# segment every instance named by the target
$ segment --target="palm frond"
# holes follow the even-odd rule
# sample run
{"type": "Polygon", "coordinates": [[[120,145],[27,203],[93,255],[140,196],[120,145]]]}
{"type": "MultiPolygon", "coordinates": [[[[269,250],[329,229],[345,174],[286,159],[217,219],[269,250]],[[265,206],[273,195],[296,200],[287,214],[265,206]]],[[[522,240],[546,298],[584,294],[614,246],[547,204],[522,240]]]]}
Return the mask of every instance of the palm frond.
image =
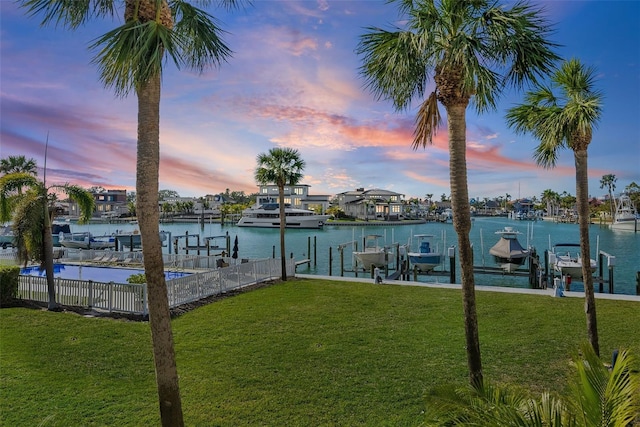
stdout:
{"type": "Polygon", "coordinates": [[[32,259],[39,260],[43,260],[43,239],[44,223],[46,207],[46,191],[43,186],[35,186],[27,191],[18,201],[15,207],[13,214],[14,242],[18,250],[18,257],[21,262],[25,262],[32,259]]]}
{"type": "Polygon", "coordinates": [[[176,24],[173,30],[178,41],[175,45],[180,47],[180,52],[167,52],[173,56],[181,56],[184,63],[191,68],[201,72],[208,66],[217,66],[226,61],[231,56],[232,51],[224,42],[222,37],[226,32],[218,25],[218,21],[212,16],[188,3],[181,1],[172,3],[172,10],[176,24]]]}
{"type": "Polygon", "coordinates": [[[41,25],[46,26],[52,24],[56,26],[60,25],[73,30],[84,24],[92,17],[110,17],[115,16],[117,12],[115,0],[26,0],[21,2],[21,7],[26,8],[28,16],[43,15],[41,25]]]}
{"type": "Polygon", "coordinates": [[[370,27],[367,34],[361,36],[356,52],[363,56],[363,64],[360,68],[360,73],[365,80],[365,87],[371,91],[377,99],[390,99],[397,110],[403,110],[409,107],[412,100],[423,96],[428,76],[426,70],[427,62],[419,47],[425,43],[420,38],[411,32],[398,30],[393,32],[374,27],[370,27]]]}
{"type": "Polygon", "coordinates": [[[147,81],[152,77],[162,75],[163,55],[166,50],[179,69],[183,59],[176,53],[180,51],[179,42],[171,30],[155,21],[150,21],[143,23],[132,20],[103,35],[93,42],[89,49],[99,51],[92,60],[94,64],[98,65],[101,71],[100,80],[108,87],[113,88],[117,96],[126,96],[140,84],[147,81]]]}
{"type": "Polygon", "coordinates": [[[425,102],[421,105],[415,120],[416,125],[412,147],[415,150],[421,146],[424,147],[431,144],[439,126],[442,124],[442,119],[438,107],[438,103],[436,93],[432,92],[425,102]]]}
{"type": "Polygon", "coordinates": [[[65,184],[66,185],[52,186],[51,188],[60,190],[67,194],[69,198],[78,204],[80,212],[78,223],[81,224],[87,223],[90,219],[95,208],[95,200],[90,192],[77,185],[65,184]]]}

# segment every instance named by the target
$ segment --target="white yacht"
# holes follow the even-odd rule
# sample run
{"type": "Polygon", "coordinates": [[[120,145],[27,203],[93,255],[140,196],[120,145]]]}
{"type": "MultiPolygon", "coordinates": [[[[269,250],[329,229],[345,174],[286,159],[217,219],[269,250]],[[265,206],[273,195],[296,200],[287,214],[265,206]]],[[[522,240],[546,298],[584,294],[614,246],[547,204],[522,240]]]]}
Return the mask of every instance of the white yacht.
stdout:
{"type": "MultiPolygon", "coordinates": [[[[582,281],[583,277],[581,257],[579,251],[580,247],[580,243],[561,243],[553,245],[552,252],[549,253],[549,262],[558,273],[562,276],[569,275],[576,280],[582,281]]],[[[593,275],[598,265],[594,259],[590,259],[590,266],[589,270],[593,275]]]]}
{"type": "Polygon", "coordinates": [[[616,204],[616,210],[613,221],[611,225],[611,229],[616,230],[622,230],[635,232],[640,231],[640,219],[638,216],[636,209],[628,195],[622,195],[618,200],[616,204]]]}
{"type": "MultiPolygon", "coordinates": [[[[266,203],[261,205],[252,207],[244,210],[242,216],[237,225],[243,227],[280,228],[280,212],[278,203],[266,203]]],[[[326,221],[332,216],[328,215],[317,214],[313,211],[304,209],[294,208],[289,205],[285,205],[285,227],[290,228],[313,229],[322,228],[326,221]]]]}

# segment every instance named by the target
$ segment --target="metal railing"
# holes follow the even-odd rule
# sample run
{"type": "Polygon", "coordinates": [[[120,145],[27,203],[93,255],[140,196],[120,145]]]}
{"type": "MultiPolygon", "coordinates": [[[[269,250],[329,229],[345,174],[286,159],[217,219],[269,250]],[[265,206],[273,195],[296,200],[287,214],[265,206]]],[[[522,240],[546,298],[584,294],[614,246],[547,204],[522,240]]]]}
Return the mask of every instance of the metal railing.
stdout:
{"type": "MultiPolygon", "coordinates": [[[[275,279],[280,277],[280,260],[271,258],[254,260],[219,268],[203,268],[199,265],[215,264],[216,260],[202,260],[208,257],[181,257],[185,259],[175,259],[171,270],[190,273],[182,277],[166,280],[170,309],[211,296],[218,295],[233,290],[275,279]]],[[[146,284],[128,284],[55,278],[56,301],[60,304],[112,312],[148,315],[147,288],[146,284]]],[[[46,277],[37,276],[19,275],[17,298],[43,302],[48,302],[48,297],[46,277]]],[[[287,259],[287,275],[293,277],[295,273],[295,259],[287,259]]]]}

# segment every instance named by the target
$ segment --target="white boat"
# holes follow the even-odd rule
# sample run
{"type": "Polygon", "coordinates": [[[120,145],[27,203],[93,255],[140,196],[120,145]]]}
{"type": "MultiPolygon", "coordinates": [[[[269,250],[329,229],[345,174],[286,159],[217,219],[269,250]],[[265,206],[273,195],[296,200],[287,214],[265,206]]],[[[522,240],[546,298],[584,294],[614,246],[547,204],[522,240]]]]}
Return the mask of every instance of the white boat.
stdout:
{"type": "MultiPolygon", "coordinates": [[[[549,255],[549,262],[558,273],[562,276],[570,275],[574,279],[579,281],[583,280],[582,263],[579,251],[580,244],[576,243],[561,243],[554,245],[549,255]]],[[[590,269],[591,273],[595,272],[597,264],[594,259],[590,259],[590,269]]]]}
{"type": "Polygon", "coordinates": [[[516,235],[523,234],[511,227],[504,227],[503,229],[495,232],[495,234],[500,235],[500,239],[498,241],[488,252],[493,256],[495,261],[506,273],[512,273],[522,266],[529,255],[529,251],[524,249],[519,242],[516,235]]]}
{"type": "MultiPolygon", "coordinates": [[[[243,227],[280,228],[280,212],[278,203],[267,203],[261,205],[252,207],[244,210],[242,216],[237,225],[243,227]]],[[[322,228],[326,221],[332,216],[318,214],[313,211],[304,209],[294,208],[289,205],[285,205],[285,227],[290,228],[313,229],[322,228]]]]}
{"type": "Polygon", "coordinates": [[[364,237],[364,247],[362,251],[354,251],[353,254],[356,258],[358,262],[358,266],[367,271],[370,271],[372,267],[383,267],[387,265],[387,252],[385,247],[379,245],[379,239],[383,236],[379,235],[368,235],[364,237]]]}
{"type": "Polygon", "coordinates": [[[434,248],[433,243],[434,235],[426,234],[418,234],[414,236],[418,239],[419,247],[417,252],[408,252],[407,255],[411,264],[418,268],[421,272],[427,272],[432,270],[439,265],[440,265],[443,259],[443,254],[438,252],[436,247],[434,248]]]}
{"type": "Polygon", "coordinates": [[[100,250],[105,249],[110,249],[115,247],[115,238],[112,236],[107,236],[95,238],[91,233],[85,232],[79,233],[63,233],[59,235],[59,242],[61,246],[72,249],[96,249],[100,250]]]}
{"type": "Polygon", "coordinates": [[[616,210],[613,221],[610,227],[615,230],[621,230],[637,232],[640,231],[640,219],[638,216],[637,211],[628,195],[622,195],[616,203],[616,210]]]}

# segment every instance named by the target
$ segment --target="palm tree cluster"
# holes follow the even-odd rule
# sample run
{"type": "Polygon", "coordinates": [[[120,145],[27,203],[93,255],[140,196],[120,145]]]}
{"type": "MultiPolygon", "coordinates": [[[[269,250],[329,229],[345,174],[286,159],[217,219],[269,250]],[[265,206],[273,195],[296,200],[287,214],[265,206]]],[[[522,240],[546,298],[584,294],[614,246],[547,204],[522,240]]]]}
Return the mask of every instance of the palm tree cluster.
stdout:
{"type": "MultiPolygon", "coordinates": [[[[490,0],[390,0],[397,5],[402,17],[403,27],[388,30],[372,27],[360,39],[357,51],[363,62],[360,72],[376,98],[390,100],[398,111],[409,109],[416,101],[419,105],[412,148],[416,149],[431,144],[441,122],[440,104],[445,108],[449,141],[451,199],[459,245],[466,344],[470,383],[479,390],[483,383],[470,235],[471,224],[466,159],[466,110],[471,105],[480,113],[495,109],[500,96],[507,87],[520,88],[532,82],[537,87],[526,95],[524,104],[509,111],[506,121],[519,132],[532,134],[541,141],[533,157],[544,167],[554,166],[559,148],[573,149],[576,166],[576,183],[583,266],[589,266],[587,166],[587,148],[600,113],[601,95],[593,89],[594,71],[573,60],[566,62],[552,74],[555,63],[560,59],[554,52],[555,45],[548,40],[552,30],[540,9],[520,0],[505,8],[490,0]],[[551,74],[551,85],[543,85],[538,81],[551,74]]],[[[200,71],[211,65],[218,66],[232,54],[222,39],[222,31],[208,13],[184,0],[124,0],[124,11],[117,8],[120,2],[115,0],[58,1],[54,0],[21,0],[29,14],[43,16],[42,25],[61,24],[73,30],[95,18],[110,19],[123,12],[124,23],[98,38],[92,46],[102,82],[122,97],[134,92],[138,101],[138,129],[136,179],[136,207],[141,233],[159,402],[162,424],[168,426],[183,426],[182,412],[159,234],[158,189],[159,155],[159,113],[162,74],[166,56],[178,67],[188,67],[200,71]]],[[[282,278],[286,280],[284,236],[284,186],[296,184],[301,178],[304,165],[296,149],[277,148],[258,156],[255,177],[258,183],[276,183],[279,189],[282,278]]],[[[590,341],[597,355],[598,347],[592,279],[585,273],[587,322],[590,341]]],[[[34,194],[42,207],[47,206],[46,187],[27,174],[21,176],[23,185],[39,188],[34,194]]],[[[228,7],[238,6],[235,0],[207,1],[203,4],[218,3],[228,7]]],[[[18,190],[17,184],[5,184],[7,190],[18,190]]]]}
{"type": "Polygon", "coordinates": [[[58,193],[64,193],[80,206],[80,214],[79,223],[87,223],[94,210],[95,201],[91,193],[78,186],[69,184],[47,186],[45,181],[39,181],[36,174],[37,170],[35,160],[31,159],[27,160],[24,156],[10,156],[0,160],[0,167],[3,174],[0,178],[0,222],[12,221],[14,233],[14,243],[16,247],[19,261],[25,264],[30,261],[40,262],[46,274],[48,294],[48,310],[55,310],[59,308],[55,298],[53,240],[51,226],[56,212],[55,205],[58,193]]]}

